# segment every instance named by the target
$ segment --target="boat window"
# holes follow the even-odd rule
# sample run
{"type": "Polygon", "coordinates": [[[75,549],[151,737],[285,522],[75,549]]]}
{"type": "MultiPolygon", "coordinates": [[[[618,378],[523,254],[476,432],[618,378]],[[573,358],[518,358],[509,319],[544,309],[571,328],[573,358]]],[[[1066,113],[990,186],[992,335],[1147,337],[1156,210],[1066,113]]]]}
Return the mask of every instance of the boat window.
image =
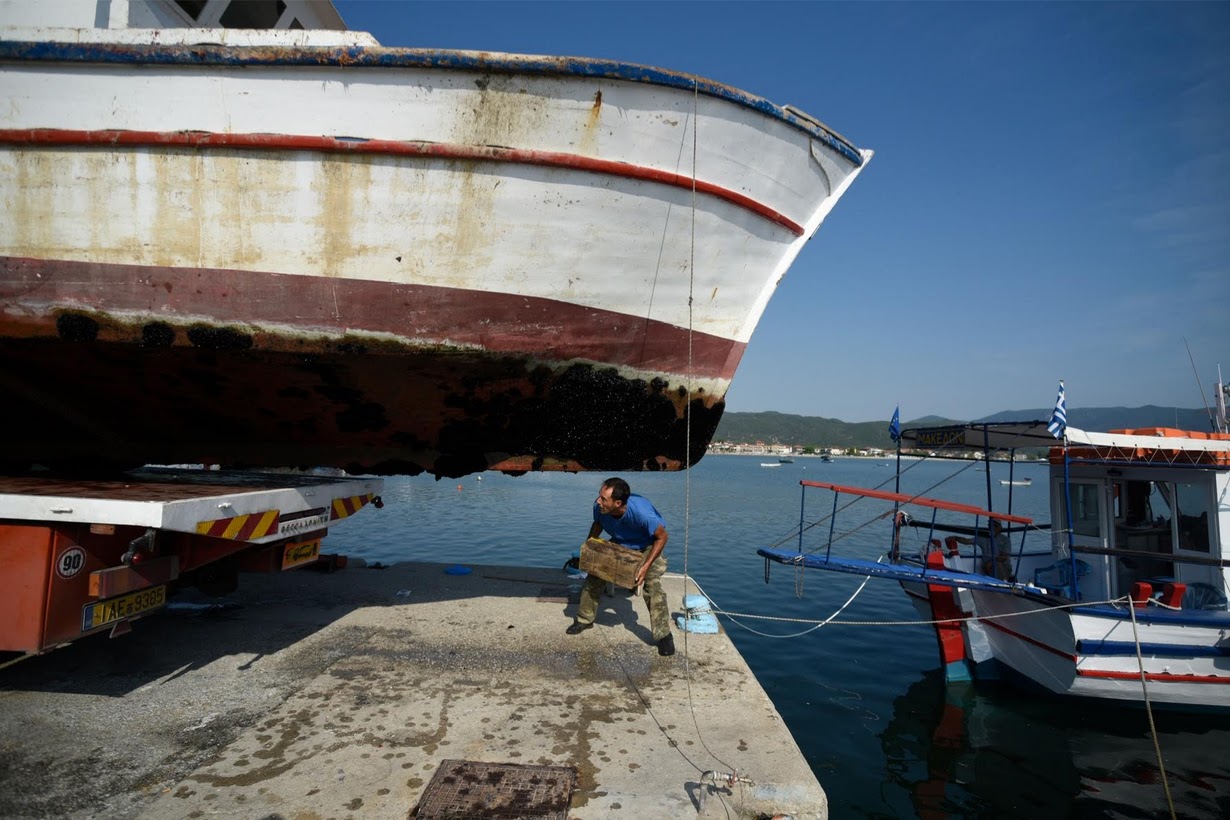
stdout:
{"type": "Polygon", "coordinates": [[[1073,530],[1076,535],[1097,537],[1101,536],[1101,518],[1099,508],[1099,500],[1101,485],[1097,484],[1073,483],[1071,487],[1072,511],[1072,522],[1073,530]]]}
{"type": "Polygon", "coordinates": [[[1116,501],[1117,507],[1122,505],[1122,511],[1116,508],[1116,518],[1121,519],[1130,527],[1140,527],[1151,521],[1151,517],[1148,512],[1151,483],[1147,481],[1128,481],[1115,484],[1117,494],[1116,501]]]}
{"type": "Polygon", "coordinates": [[[198,20],[208,1],[209,0],[175,0],[176,4],[195,21],[198,20]]]}
{"type": "Polygon", "coordinates": [[[275,28],[287,6],[284,0],[276,0],[276,2],[232,2],[223,13],[219,21],[220,25],[225,28],[270,29],[275,28]]]}
{"type": "Polygon", "coordinates": [[[1151,522],[1157,529],[1169,529],[1172,516],[1172,506],[1170,500],[1173,496],[1173,486],[1166,482],[1151,482],[1146,511],[1146,523],[1151,522]]]}
{"type": "Polygon", "coordinates": [[[1206,484],[1180,483],[1174,484],[1174,495],[1179,544],[1180,549],[1208,553],[1210,546],[1210,534],[1211,500],[1206,484]]]}

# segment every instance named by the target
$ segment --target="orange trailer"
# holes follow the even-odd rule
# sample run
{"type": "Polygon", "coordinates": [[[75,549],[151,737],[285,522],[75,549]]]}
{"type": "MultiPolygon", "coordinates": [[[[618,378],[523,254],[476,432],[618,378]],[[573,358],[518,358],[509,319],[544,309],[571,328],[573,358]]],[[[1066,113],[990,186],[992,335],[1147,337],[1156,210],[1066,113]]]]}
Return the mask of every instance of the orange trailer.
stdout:
{"type": "Polygon", "coordinates": [[[351,515],[370,502],[381,507],[379,478],[143,467],[111,479],[71,479],[36,475],[0,476],[0,652],[37,654],[105,629],[115,636],[129,630],[131,622],[164,606],[177,589],[193,586],[216,595],[236,588],[239,570],[280,571],[337,559],[320,554],[320,544],[332,523],[351,515]]]}

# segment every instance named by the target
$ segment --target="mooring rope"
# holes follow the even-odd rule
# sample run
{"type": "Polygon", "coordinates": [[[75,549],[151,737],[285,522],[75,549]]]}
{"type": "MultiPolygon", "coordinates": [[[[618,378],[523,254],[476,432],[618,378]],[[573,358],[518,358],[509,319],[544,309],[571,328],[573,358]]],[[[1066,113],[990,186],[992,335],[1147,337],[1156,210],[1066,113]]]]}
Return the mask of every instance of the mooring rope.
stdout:
{"type": "Polygon", "coordinates": [[[1176,820],[1176,812],[1168,779],[1166,772],[1148,691],[1147,678],[1144,667],[1141,645],[1138,633],[1134,606],[1129,605],[1129,609],[1144,701],[1152,741],[1171,818],[1176,820]]]}
{"type": "MultiPolygon", "coordinates": [[[[728,611],[717,605],[708,594],[704,593],[714,613],[725,617],[745,630],[762,637],[775,638],[793,638],[800,637],[827,625],[852,626],[931,626],[946,624],[1001,620],[1045,614],[1057,609],[1105,605],[1125,607],[1131,620],[1133,637],[1150,737],[1152,742],[1171,818],[1177,820],[1176,812],[1150,699],[1135,611],[1137,603],[1129,595],[1097,601],[1086,601],[1052,605],[1029,612],[1009,613],[997,615],[974,615],[956,618],[897,620],[892,621],[840,620],[835,619],[860,593],[872,576],[868,575],[850,597],[832,615],[822,620],[794,618],[728,611]],[[810,628],[796,633],[777,635],[754,629],[741,622],[740,618],[787,623],[812,624],[810,628]]],[[[1147,598],[1146,604],[1177,612],[1180,608],[1147,598]]]]}

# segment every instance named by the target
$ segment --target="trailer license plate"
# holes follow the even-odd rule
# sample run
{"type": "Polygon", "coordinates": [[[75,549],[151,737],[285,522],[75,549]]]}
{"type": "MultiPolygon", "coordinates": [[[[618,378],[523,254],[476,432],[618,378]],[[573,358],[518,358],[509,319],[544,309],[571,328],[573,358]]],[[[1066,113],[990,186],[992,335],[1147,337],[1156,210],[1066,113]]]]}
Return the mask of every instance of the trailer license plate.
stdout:
{"type": "Polygon", "coordinates": [[[166,602],[166,586],[156,586],[118,597],[86,604],[83,608],[82,632],[87,632],[100,627],[145,613],[163,606],[166,602]]]}
{"type": "Polygon", "coordinates": [[[320,554],[321,539],[317,538],[310,541],[287,544],[283,556],[282,569],[285,570],[316,561],[320,554]]]}

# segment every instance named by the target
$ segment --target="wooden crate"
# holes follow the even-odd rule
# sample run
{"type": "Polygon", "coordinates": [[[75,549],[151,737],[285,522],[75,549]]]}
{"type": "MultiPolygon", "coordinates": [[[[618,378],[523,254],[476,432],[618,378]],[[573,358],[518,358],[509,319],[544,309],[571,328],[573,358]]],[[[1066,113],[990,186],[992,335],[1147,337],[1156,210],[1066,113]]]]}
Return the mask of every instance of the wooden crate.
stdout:
{"type": "Polygon", "coordinates": [[[633,589],[635,585],[635,576],[644,558],[644,554],[640,551],[628,548],[604,540],[590,538],[582,546],[579,565],[581,570],[626,589],[633,589]]]}

